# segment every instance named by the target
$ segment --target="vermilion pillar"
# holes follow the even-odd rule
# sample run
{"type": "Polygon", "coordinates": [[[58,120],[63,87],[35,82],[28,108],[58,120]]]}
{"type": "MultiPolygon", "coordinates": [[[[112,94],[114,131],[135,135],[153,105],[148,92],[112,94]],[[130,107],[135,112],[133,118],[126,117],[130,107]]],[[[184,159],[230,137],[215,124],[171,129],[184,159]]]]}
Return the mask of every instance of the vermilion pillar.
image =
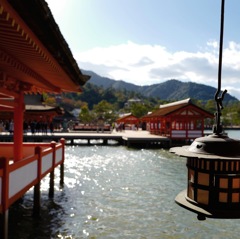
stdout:
{"type": "Polygon", "coordinates": [[[14,120],[14,161],[18,161],[22,159],[23,155],[23,120],[25,107],[24,102],[24,96],[23,92],[19,92],[19,97],[15,98],[14,120]]]}

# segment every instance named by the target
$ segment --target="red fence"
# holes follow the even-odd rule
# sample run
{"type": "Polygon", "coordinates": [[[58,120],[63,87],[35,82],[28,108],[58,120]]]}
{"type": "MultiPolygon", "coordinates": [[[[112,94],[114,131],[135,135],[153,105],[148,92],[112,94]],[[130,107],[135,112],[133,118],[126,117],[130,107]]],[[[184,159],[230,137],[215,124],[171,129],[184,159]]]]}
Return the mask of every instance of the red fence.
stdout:
{"type": "MultiPolygon", "coordinates": [[[[45,177],[48,173],[53,172],[55,168],[59,165],[64,163],[64,148],[65,144],[63,139],[58,143],[38,143],[36,146],[36,143],[27,143],[22,146],[25,148],[25,153],[29,151],[29,156],[25,156],[22,160],[15,162],[12,161],[11,157],[1,157],[0,160],[0,213],[4,213],[9,207],[12,204],[20,198],[33,186],[39,183],[43,177],[45,177]]],[[[2,145],[6,149],[13,147],[13,143],[3,143],[5,144],[0,144],[0,148],[2,145]]]]}

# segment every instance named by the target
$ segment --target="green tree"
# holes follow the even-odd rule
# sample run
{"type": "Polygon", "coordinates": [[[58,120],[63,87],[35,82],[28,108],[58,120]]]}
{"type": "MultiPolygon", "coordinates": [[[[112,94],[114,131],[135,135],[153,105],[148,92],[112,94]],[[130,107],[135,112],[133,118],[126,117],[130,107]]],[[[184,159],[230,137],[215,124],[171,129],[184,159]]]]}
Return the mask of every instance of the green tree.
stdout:
{"type": "Polygon", "coordinates": [[[213,113],[216,112],[216,104],[215,100],[208,100],[205,106],[205,109],[208,111],[213,113]]]}
{"type": "Polygon", "coordinates": [[[55,97],[49,96],[50,97],[46,97],[44,101],[45,103],[45,104],[53,106],[54,106],[58,105],[56,104],[56,100],[55,97]]]}
{"type": "Polygon", "coordinates": [[[138,118],[143,116],[147,114],[149,110],[149,106],[148,108],[145,104],[137,103],[136,104],[132,104],[130,108],[131,108],[131,112],[134,116],[138,117],[138,118]]]}
{"type": "Polygon", "coordinates": [[[80,122],[85,123],[83,124],[90,123],[93,121],[93,117],[86,104],[85,106],[83,106],[79,115],[80,122]]]}
{"type": "Polygon", "coordinates": [[[96,121],[101,117],[106,121],[104,122],[109,123],[111,124],[116,118],[116,114],[114,113],[114,109],[113,105],[106,101],[107,100],[103,100],[97,104],[93,106],[93,111],[95,116],[94,116],[96,121]]]}
{"type": "Polygon", "coordinates": [[[116,94],[116,90],[113,88],[108,88],[110,89],[106,89],[103,93],[102,96],[103,100],[105,100],[110,103],[113,104],[117,101],[116,94]]]}

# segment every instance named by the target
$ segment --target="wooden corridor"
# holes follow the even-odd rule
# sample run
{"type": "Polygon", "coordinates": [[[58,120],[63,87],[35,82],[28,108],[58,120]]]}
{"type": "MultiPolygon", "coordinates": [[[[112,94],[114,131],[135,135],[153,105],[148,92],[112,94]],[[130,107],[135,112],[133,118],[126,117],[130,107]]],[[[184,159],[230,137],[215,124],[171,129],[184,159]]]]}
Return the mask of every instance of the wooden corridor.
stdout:
{"type": "MultiPolygon", "coordinates": [[[[118,132],[114,131],[110,132],[96,133],[98,132],[56,132],[52,134],[49,133],[47,134],[38,133],[33,135],[30,133],[24,134],[24,142],[49,142],[54,141],[59,142],[60,139],[63,138],[65,139],[65,144],[68,145],[89,145],[89,146],[98,144],[105,145],[124,145],[128,147],[136,146],[146,148],[150,147],[167,148],[171,147],[171,140],[167,137],[156,135],[151,134],[147,131],[138,130],[140,131],[127,130],[118,132]]],[[[12,135],[7,133],[2,133],[0,136],[0,141],[5,142],[12,142],[12,135]]]]}

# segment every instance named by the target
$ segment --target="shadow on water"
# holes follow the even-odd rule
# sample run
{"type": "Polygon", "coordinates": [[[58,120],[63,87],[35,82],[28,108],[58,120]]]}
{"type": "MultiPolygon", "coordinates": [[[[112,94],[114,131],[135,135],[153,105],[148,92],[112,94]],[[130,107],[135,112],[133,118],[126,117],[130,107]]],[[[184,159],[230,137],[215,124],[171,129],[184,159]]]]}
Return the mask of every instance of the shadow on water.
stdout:
{"type": "Polygon", "coordinates": [[[47,192],[42,193],[41,198],[41,210],[39,216],[33,216],[33,194],[31,189],[23,198],[11,206],[9,212],[9,239],[43,239],[58,238],[58,231],[64,223],[62,219],[65,213],[64,209],[58,202],[63,202],[68,200],[67,196],[64,190],[57,195],[56,194],[54,200],[48,198],[47,192]]]}

